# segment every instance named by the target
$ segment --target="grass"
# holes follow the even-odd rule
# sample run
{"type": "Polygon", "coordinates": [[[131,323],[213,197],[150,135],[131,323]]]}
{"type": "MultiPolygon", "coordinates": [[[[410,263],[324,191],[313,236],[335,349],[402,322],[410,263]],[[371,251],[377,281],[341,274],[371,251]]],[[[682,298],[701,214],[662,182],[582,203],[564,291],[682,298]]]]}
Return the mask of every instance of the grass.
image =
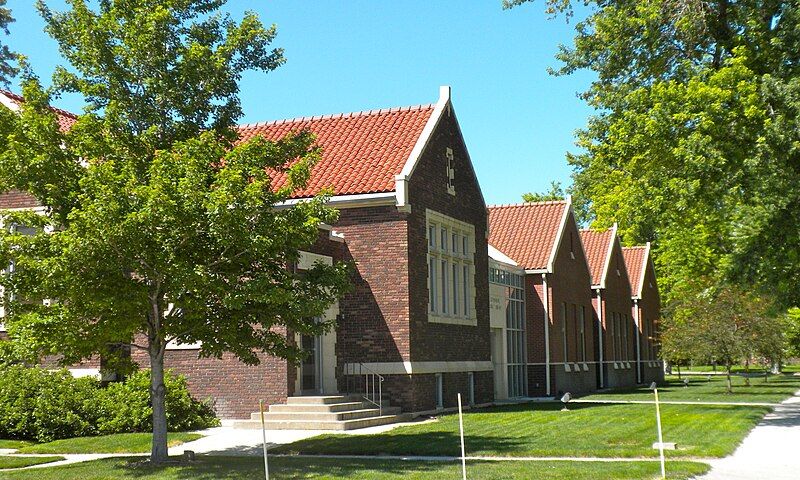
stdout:
{"type": "MultiPolygon", "coordinates": [[[[778,403],[791,396],[800,389],[800,377],[791,375],[771,375],[767,381],[762,378],[750,378],[750,386],[745,386],[745,378],[737,376],[732,377],[733,393],[727,394],[725,385],[726,381],[725,376],[713,376],[709,381],[707,376],[685,376],[689,381],[688,389],[674,374],[666,377],[665,384],[659,386],[659,396],[661,400],[735,402],[778,403]]],[[[653,394],[647,386],[599,393],[582,397],[584,399],[613,400],[653,400],[653,394]]]]}
{"type": "MultiPolygon", "coordinates": [[[[695,366],[682,366],[681,371],[710,372],[714,371],[714,367],[710,365],[699,365],[695,366]]],[[[782,373],[795,373],[800,372],[800,364],[790,364],[782,366],[782,373]]],[[[754,366],[750,365],[749,371],[751,374],[764,373],[765,369],[760,366],[754,366]]],[[[745,373],[746,369],[744,365],[735,365],[731,367],[733,373],[745,373]]],[[[717,365],[716,370],[717,373],[724,373],[725,369],[724,366],[717,365]]],[[[677,372],[677,367],[673,367],[673,372],[677,372]]]]}
{"type": "MultiPolygon", "coordinates": [[[[560,403],[531,403],[475,410],[464,415],[465,441],[468,455],[497,456],[655,457],[659,453],[651,448],[656,436],[655,413],[651,405],[627,404],[573,404],[568,412],[562,412],[560,403]]],[[[721,457],[731,453],[746,434],[768,411],[769,407],[664,405],[661,410],[665,442],[677,442],[679,450],[667,452],[672,457],[721,457]]],[[[459,456],[458,417],[454,414],[440,416],[437,421],[401,427],[383,433],[371,435],[324,435],[273,448],[274,453],[282,453],[375,455],[379,454],[449,456],[459,456]]]]}
{"type": "Polygon", "coordinates": [[[0,449],[18,449],[27,446],[32,445],[32,442],[17,440],[8,440],[0,439],[0,449]]]}
{"type": "Polygon", "coordinates": [[[35,465],[49,463],[61,460],[63,460],[63,457],[54,456],[50,457],[20,457],[0,456],[0,470],[15,468],[20,468],[35,465]]]}
{"type": "MultiPolygon", "coordinates": [[[[103,479],[170,480],[188,479],[205,480],[219,479],[228,480],[263,478],[263,461],[257,457],[199,457],[197,462],[159,467],[149,465],[140,459],[108,459],[66,466],[8,473],[1,478],[9,480],[99,480],[103,479]]],[[[440,480],[446,478],[460,478],[460,465],[456,463],[340,459],[278,458],[272,457],[270,465],[271,478],[275,480],[320,480],[324,479],[373,480],[440,480]]],[[[606,462],[468,462],[468,477],[485,480],[545,478],[549,480],[588,479],[629,480],[658,478],[659,462],[610,463],[606,462]]],[[[667,466],[668,479],[686,479],[703,473],[709,469],[706,464],[689,462],[669,462],[667,466]]]]}
{"type": "MultiPolygon", "coordinates": [[[[26,446],[19,449],[19,453],[34,454],[72,454],[95,453],[111,453],[115,454],[134,453],[148,453],[151,449],[152,434],[146,433],[128,433],[94,437],[81,437],[54,441],[48,443],[26,446]]],[[[167,444],[171,447],[199,439],[202,435],[191,433],[169,433],[167,444]]]]}

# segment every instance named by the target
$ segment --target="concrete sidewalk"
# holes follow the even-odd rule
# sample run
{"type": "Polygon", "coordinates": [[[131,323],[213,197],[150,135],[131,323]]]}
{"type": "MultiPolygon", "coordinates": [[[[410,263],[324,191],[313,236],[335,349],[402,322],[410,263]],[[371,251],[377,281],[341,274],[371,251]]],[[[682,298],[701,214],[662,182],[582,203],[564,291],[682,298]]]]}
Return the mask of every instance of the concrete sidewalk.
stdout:
{"type": "Polygon", "coordinates": [[[699,480],[795,480],[800,478],[800,426],[800,391],[793,397],[785,401],[768,414],[764,418],[750,433],[732,455],[723,459],[712,461],[712,470],[699,480]]]}

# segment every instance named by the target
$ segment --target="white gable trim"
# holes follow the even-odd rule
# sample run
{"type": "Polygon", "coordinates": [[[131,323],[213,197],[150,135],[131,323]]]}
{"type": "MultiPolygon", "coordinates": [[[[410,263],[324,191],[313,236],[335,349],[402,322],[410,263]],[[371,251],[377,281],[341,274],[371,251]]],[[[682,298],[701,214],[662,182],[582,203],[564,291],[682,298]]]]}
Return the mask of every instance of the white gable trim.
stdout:
{"type": "Polygon", "coordinates": [[[649,264],[650,250],[651,246],[650,242],[646,242],[645,251],[642,262],[642,270],[639,283],[639,289],[633,298],[636,299],[641,299],[643,291],[644,286],[644,282],[646,275],[646,271],[649,264]]]}
{"type": "Polygon", "coordinates": [[[618,226],[616,222],[612,225],[612,233],[604,267],[600,283],[600,287],[604,289],[606,288],[606,280],[609,269],[610,268],[611,258],[613,254],[615,243],[617,239],[617,234],[618,226]]]}
{"type": "Polygon", "coordinates": [[[514,267],[518,267],[515,269],[519,270],[519,264],[495,247],[488,243],[488,255],[490,259],[496,262],[509,266],[514,267]]]}
{"type": "Polygon", "coordinates": [[[421,157],[422,153],[429,142],[432,134],[450,103],[451,89],[449,86],[441,86],[438,100],[431,115],[408,157],[400,174],[395,176],[396,204],[398,208],[407,208],[408,204],[408,190],[407,186],[409,178],[415,169],[421,157]]]}
{"type": "Polygon", "coordinates": [[[566,200],[566,204],[559,224],[559,228],[553,244],[547,266],[547,273],[553,273],[555,260],[566,226],[567,220],[571,211],[572,199],[571,195],[567,195],[566,200]]]}
{"type": "Polygon", "coordinates": [[[11,110],[13,112],[18,112],[20,109],[19,105],[8,97],[8,96],[0,92],[0,104],[11,110]]]}

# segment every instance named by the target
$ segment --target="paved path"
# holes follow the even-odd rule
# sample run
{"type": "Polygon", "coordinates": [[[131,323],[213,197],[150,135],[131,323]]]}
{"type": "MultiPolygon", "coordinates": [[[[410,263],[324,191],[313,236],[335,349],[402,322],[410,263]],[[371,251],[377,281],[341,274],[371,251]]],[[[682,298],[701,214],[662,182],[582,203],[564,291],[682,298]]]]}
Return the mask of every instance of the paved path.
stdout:
{"type": "Polygon", "coordinates": [[[700,480],[797,480],[800,476],[800,407],[800,391],[781,404],[765,417],[750,433],[732,455],[723,459],[711,461],[712,470],[700,480]]]}
{"type": "MultiPolygon", "coordinates": [[[[663,405],[690,405],[729,406],[755,406],[778,407],[782,404],[771,403],[751,402],[725,402],[703,401],[668,401],[660,400],[659,403],[663,405]]],[[[620,399],[616,400],[612,399],[605,400],[587,399],[573,399],[568,403],[582,403],[605,404],[655,404],[655,400],[628,400],[620,399]]]]}

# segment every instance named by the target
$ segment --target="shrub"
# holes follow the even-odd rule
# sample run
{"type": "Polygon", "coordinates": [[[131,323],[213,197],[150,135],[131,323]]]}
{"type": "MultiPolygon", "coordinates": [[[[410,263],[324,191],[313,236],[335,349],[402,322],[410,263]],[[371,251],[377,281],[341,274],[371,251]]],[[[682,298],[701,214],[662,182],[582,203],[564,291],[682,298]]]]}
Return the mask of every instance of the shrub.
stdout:
{"type": "MultiPolygon", "coordinates": [[[[152,431],[152,410],[149,397],[150,379],[150,370],[135,372],[123,383],[112,383],[99,394],[98,401],[98,430],[102,434],[138,432],[152,431]]],[[[220,425],[211,406],[195,400],[190,396],[185,378],[166,372],[165,383],[167,389],[166,402],[168,430],[173,431],[197,430],[220,425]]]]}
{"type": "MultiPolygon", "coordinates": [[[[137,372],[124,382],[114,383],[104,387],[94,378],[73,378],[67,370],[50,371],[42,368],[5,364],[0,369],[0,438],[33,440],[43,442],[72,437],[134,432],[149,432],[152,428],[149,394],[149,371],[137,372]]],[[[167,393],[168,427],[172,432],[207,428],[219,424],[210,406],[194,400],[189,394],[184,377],[168,374],[166,379],[167,393]]]]}
{"type": "Polygon", "coordinates": [[[75,379],[66,370],[50,371],[39,368],[29,368],[19,365],[3,366],[0,372],[0,438],[28,439],[45,442],[68,437],[92,435],[96,433],[96,415],[92,403],[93,397],[99,387],[97,380],[87,378],[75,379]]]}

